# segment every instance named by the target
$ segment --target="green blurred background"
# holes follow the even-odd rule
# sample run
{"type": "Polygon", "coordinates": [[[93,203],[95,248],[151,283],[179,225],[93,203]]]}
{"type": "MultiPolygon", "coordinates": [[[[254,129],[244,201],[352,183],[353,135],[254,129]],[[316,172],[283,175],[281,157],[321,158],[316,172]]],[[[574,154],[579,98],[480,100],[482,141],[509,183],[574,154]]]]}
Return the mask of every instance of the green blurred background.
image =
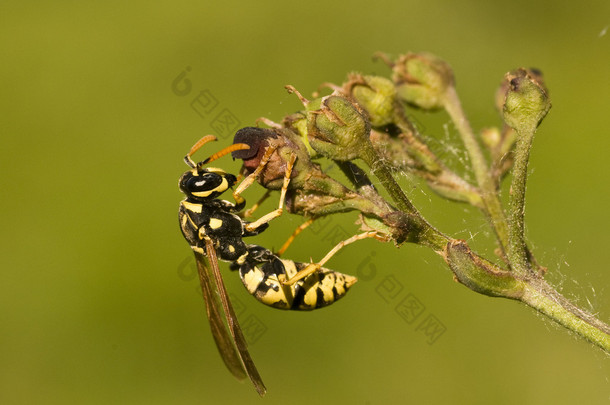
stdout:
{"type": "MultiPolygon", "coordinates": [[[[181,159],[193,142],[206,133],[217,133],[225,146],[231,138],[215,130],[212,113],[199,115],[190,104],[200,93],[217,101],[215,113],[225,109],[244,127],[261,115],[277,120],[301,107],[282,87],[290,83],[308,95],[323,81],[341,83],[349,71],[388,74],[386,66],[371,61],[372,52],[431,51],[452,64],[464,105],[476,129],[501,123],[492,103],[495,89],[505,72],[523,65],[543,69],[554,106],[534,139],[527,207],[528,236],[553,283],[607,321],[610,316],[608,227],[610,124],[610,2],[572,2],[392,1],[380,0],[364,4],[316,1],[289,3],[279,1],[245,2],[5,2],[0,6],[1,180],[0,402],[4,404],[49,403],[262,403],[249,383],[239,384],[224,368],[210,335],[189,249],[177,228],[178,178],[186,167],[181,159]],[[185,71],[193,89],[183,97],[172,91],[172,82],[185,71]]],[[[249,336],[252,354],[268,388],[266,404],[343,403],[358,404],[437,403],[475,404],[606,403],[610,398],[610,364],[606,355],[517,303],[480,296],[455,283],[440,259],[421,247],[405,246],[401,250],[365,240],[339,254],[328,266],[362,278],[344,301],[315,313],[286,313],[258,305],[224,263],[225,279],[249,336]],[[402,299],[416,299],[425,308],[420,320],[432,315],[446,330],[435,342],[395,311],[402,299]],[[399,295],[379,294],[391,282],[399,295]]],[[[417,182],[410,193],[431,222],[456,237],[470,239],[476,248],[489,255],[492,249],[486,224],[476,211],[442,201],[417,182]]],[[[355,232],[354,215],[344,215],[305,232],[287,253],[292,259],[322,258],[340,232],[355,232]]],[[[437,146],[459,144],[445,114],[416,116],[437,146]]],[[[303,219],[287,214],[255,241],[276,249],[303,219]]],[[[239,166],[227,158],[218,164],[236,172],[239,166]]],[[[254,186],[245,196],[253,202],[262,192],[254,186]]],[[[273,209],[275,197],[260,212],[273,209]]]]}

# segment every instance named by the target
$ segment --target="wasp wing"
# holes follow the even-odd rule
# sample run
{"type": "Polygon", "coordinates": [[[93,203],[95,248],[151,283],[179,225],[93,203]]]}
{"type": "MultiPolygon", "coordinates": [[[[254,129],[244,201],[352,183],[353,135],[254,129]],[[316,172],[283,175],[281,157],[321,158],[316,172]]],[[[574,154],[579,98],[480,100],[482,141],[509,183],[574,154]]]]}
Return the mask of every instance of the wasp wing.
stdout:
{"type": "Polygon", "coordinates": [[[267,391],[248,351],[246,342],[229,299],[221,276],[215,249],[211,240],[206,240],[206,252],[209,259],[210,267],[206,266],[206,257],[201,253],[195,252],[196,259],[202,291],[206,305],[206,310],[215,342],[227,367],[235,377],[241,380],[248,376],[252,382],[259,395],[263,396],[267,391]]]}
{"type": "Polygon", "coordinates": [[[195,252],[201,287],[206,306],[206,310],[212,333],[223,360],[228,368],[235,377],[241,380],[246,377],[246,373],[227,327],[220,312],[221,305],[217,294],[211,292],[218,290],[213,277],[211,277],[209,268],[205,263],[205,256],[195,252]]]}

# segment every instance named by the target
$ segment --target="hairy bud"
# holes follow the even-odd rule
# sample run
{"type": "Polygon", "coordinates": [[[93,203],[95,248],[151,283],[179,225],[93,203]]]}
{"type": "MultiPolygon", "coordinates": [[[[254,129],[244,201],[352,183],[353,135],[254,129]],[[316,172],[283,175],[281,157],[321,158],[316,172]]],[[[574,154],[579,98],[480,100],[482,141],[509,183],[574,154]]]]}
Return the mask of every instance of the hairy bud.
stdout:
{"type": "Polygon", "coordinates": [[[444,97],[448,87],[454,86],[454,77],[452,69],[448,63],[434,55],[427,53],[410,53],[401,56],[392,66],[393,74],[393,79],[397,87],[397,93],[399,98],[412,106],[426,110],[435,110],[443,107],[444,103],[444,97]]]}
{"type": "Polygon", "coordinates": [[[496,99],[502,101],[502,107],[503,117],[506,124],[518,131],[535,129],[541,122],[548,112],[551,107],[550,99],[542,78],[542,73],[535,69],[528,69],[520,68],[506,74],[496,99]]]}
{"type": "Polygon", "coordinates": [[[377,127],[387,125],[393,122],[394,103],[396,98],[396,89],[392,81],[386,78],[378,76],[371,76],[356,74],[352,74],[343,87],[345,92],[351,95],[354,100],[367,112],[372,126],[377,127]]]}
{"type": "Polygon", "coordinates": [[[343,96],[334,93],[321,99],[320,109],[308,112],[308,136],[311,147],[319,153],[332,159],[344,161],[359,158],[363,147],[370,146],[370,123],[365,113],[360,107],[343,96]]]}

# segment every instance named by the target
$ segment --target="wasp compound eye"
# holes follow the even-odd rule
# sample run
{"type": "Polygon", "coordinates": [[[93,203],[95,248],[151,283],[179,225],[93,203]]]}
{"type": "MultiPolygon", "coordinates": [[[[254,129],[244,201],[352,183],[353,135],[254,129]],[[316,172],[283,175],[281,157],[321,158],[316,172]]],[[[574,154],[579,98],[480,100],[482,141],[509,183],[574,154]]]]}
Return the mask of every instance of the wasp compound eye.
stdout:
{"type": "Polygon", "coordinates": [[[237,177],[231,174],[225,174],[224,176],[228,183],[228,186],[231,187],[237,182],[237,177]]]}

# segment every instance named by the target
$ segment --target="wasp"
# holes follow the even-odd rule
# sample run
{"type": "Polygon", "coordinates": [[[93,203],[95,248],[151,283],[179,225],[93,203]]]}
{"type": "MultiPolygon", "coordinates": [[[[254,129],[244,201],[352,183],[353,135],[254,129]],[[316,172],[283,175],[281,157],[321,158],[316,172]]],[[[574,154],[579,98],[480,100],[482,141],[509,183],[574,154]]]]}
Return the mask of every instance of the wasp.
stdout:
{"type": "MultiPolygon", "coordinates": [[[[261,302],[275,308],[309,310],[328,305],[345,295],[348,289],[356,282],[356,278],[321,267],[333,255],[333,250],[319,263],[302,263],[284,259],[269,250],[257,245],[244,243],[243,238],[256,235],[268,228],[269,222],[282,214],[287,189],[296,157],[292,156],[287,165],[278,208],[253,222],[247,221],[238,214],[245,208],[246,202],[241,193],[254,182],[274,151],[271,146],[265,152],[259,167],[242,181],[233,193],[234,203],[218,198],[237,183],[237,177],[220,169],[205,165],[235,150],[250,148],[245,144],[234,144],[195,164],[191,156],[204,145],[217,139],[212,134],[200,139],[191,149],[184,159],[190,169],[180,177],[179,187],[186,197],[180,202],[179,219],[182,232],[195,255],[200,283],[213,336],[222,358],[229,370],[240,380],[249,377],[258,393],[263,396],[267,390],[248,351],[246,342],[227,294],[220,271],[218,260],[230,262],[233,270],[239,269],[241,279],[247,290],[261,302]]],[[[347,240],[335,247],[334,252],[352,241],[347,240]]]]}

